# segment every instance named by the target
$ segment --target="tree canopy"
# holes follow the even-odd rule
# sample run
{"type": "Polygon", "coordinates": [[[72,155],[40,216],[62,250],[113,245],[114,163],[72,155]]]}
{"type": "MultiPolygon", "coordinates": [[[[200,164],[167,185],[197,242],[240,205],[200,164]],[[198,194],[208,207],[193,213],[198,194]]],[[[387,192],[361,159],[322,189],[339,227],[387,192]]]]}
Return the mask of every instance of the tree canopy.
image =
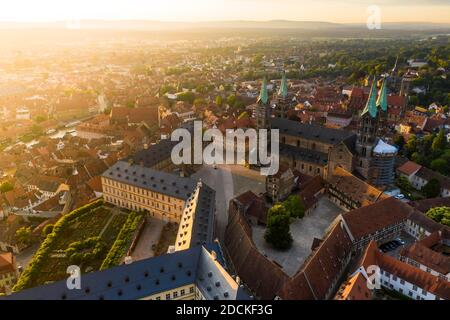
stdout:
{"type": "Polygon", "coordinates": [[[289,249],[292,244],[293,240],[292,236],[290,232],[290,217],[284,206],[280,204],[277,204],[270,209],[268,215],[268,220],[267,229],[264,237],[267,242],[277,249],[282,250],[289,249]]]}
{"type": "Polygon", "coordinates": [[[430,209],[426,214],[427,216],[437,222],[447,226],[450,226],[450,207],[437,207],[430,209]]]}

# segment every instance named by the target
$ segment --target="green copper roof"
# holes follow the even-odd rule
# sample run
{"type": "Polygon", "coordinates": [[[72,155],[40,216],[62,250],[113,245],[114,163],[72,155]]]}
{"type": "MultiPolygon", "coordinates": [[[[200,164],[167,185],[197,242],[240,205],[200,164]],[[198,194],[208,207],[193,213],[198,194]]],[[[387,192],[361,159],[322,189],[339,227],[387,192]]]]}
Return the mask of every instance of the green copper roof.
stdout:
{"type": "Polygon", "coordinates": [[[367,103],[361,115],[365,115],[368,111],[370,115],[373,119],[374,118],[377,116],[377,110],[376,99],[377,95],[376,84],[375,76],[372,83],[372,85],[367,103]]]}
{"type": "Polygon", "coordinates": [[[258,99],[258,103],[261,102],[264,104],[268,104],[267,103],[269,99],[269,98],[267,90],[267,81],[265,77],[264,79],[261,88],[260,94],[258,99]]]}
{"type": "Polygon", "coordinates": [[[377,104],[376,102],[377,107],[381,107],[381,108],[385,113],[387,110],[387,105],[388,107],[387,98],[387,92],[386,83],[386,79],[383,81],[379,96],[378,95],[377,104]]]}
{"type": "Polygon", "coordinates": [[[287,84],[286,75],[283,71],[282,81],[281,79],[281,84],[280,88],[278,92],[278,95],[284,98],[286,98],[288,93],[288,89],[287,84]]]}

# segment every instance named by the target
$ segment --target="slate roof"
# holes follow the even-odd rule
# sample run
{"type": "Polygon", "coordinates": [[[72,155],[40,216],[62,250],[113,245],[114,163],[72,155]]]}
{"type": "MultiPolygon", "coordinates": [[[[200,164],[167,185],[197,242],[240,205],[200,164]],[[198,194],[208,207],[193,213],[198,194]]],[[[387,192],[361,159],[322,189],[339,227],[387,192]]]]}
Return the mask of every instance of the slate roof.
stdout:
{"type": "Polygon", "coordinates": [[[167,139],[163,140],[156,144],[148,147],[148,149],[144,149],[123,160],[127,161],[131,159],[137,164],[140,164],[146,167],[152,167],[163,161],[167,159],[171,156],[172,149],[179,143],[177,141],[173,142],[167,139]]]}
{"type": "Polygon", "coordinates": [[[323,166],[327,164],[328,158],[328,154],[308,149],[293,146],[285,144],[280,144],[279,148],[280,156],[285,157],[296,159],[305,162],[311,163],[318,164],[323,166]]]}
{"type": "Polygon", "coordinates": [[[339,143],[355,134],[346,130],[327,128],[323,126],[314,124],[306,124],[291,120],[279,118],[270,118],[271,128],[274,129],[279,129],[281,135],[282,134],[305,138],[305,139],[312,140],[334,145],[339,143]]]}
{"type": "Polygon", "coordinates": [[[68,290],[65,280],[17,292],[12,295],[0,298],[8,300],[134,300],[143,298],[166,291],[195,283],[206,299],[212,299],[216,297],[221,300],[248,299],[248,295],[244,292],[242,287],[238,286],[222,267],[223,259],[220,248],[217,244],[210,244],[206,246],[198,246],[186,250],[147,259],[101,271],[83,274],[81,280],[81,290],[68,290]],[[208,251],[215,251],[218,260],[214,262],[214,256],[208,251]]]}
{"type": "Polygon", "coordinates": [[[168,195],[172,197],[178,198],[183,200],[187,200],[196,187],[197,183],[194,179],[182,177],[172,174],[155,170],[138,164],[131,164],[125,161],[118,161],[118,162],[105,171],[102,176],[119,182],[135,186],[148,190],[168,195]]]}

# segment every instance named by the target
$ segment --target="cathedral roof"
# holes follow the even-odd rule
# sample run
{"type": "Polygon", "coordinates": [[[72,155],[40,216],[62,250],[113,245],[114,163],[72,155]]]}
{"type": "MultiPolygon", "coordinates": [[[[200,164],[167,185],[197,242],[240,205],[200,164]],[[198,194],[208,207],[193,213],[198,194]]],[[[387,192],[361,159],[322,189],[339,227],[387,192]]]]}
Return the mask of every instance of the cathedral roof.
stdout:
{"type": "Polygon", "coordinates": [[[377,105],[376,100],[377,96],[376,83],[375,78],[374,78],[368,100],[367,101],[366,105],[361,115],[362,116],[366,114],[367,113],[369,113],[372,118],[375,118],[377,115],[377,105]]]}
{"type": "Polygon", "coordinates": [[[288,90],[287,83],[286,75],[287,74],[283,73],[282,80],[281,79],[281,84],[280,88],[278,92],[278,95],[284,98],[286,98],[288,94],[288,90]]]}
{"type": "Polygon", "coordinates": [[[382,86],[377,100],[376,105],[377,107],[381,107],[381,108],[385,113],[387,110],[388,103],[387,99],[387,95],[386,80],[383,80],[382,86]]]}
{"type": "Polygon", "coordinates": [[[261,88],[260,94],[257,101],[258,103],[267,104],[269,99],[269,96],[267,90],[267,81],[265,77],[264,79],[261,88]]]}

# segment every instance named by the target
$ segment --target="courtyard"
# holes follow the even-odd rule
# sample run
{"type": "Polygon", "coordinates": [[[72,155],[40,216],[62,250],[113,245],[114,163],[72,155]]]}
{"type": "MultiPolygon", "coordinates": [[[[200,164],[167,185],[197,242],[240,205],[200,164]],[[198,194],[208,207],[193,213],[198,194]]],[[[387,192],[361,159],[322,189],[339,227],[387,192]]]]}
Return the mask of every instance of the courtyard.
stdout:
{"type": "Polygon", "coordinates": [[[317,208],[309,215],[300,220],[296,220],[290,225],[290,229],[293,239],[292,247],[286,251],[279,251],[270,246],[264,239],[264,234],[267,228],[259,225],[252,226],[253,236],[253,240],[259,251],[282,267],[286,274],[293,276],[311,253],[311,247],[314,238],[322,239],[329,229],[333,222],[339,214],[343,212],[342,210],[329,200],[327,196],[322,196],[319,200],[317,208]]]}
{"type": "Polygon", "coordinates": [[[213,166],[203,165],[196,173],[192,175],[192,178],[201,179],[205,183],[216,191],[216,233],[220,240],[223,240],[225,230],[228,223],[228,204],[231,199],[251,189],[256,195],[265,191],[265,176],[260,175],[259,171],[250,169],[240,165],[218,165],[216,170],[213,166]]]}

